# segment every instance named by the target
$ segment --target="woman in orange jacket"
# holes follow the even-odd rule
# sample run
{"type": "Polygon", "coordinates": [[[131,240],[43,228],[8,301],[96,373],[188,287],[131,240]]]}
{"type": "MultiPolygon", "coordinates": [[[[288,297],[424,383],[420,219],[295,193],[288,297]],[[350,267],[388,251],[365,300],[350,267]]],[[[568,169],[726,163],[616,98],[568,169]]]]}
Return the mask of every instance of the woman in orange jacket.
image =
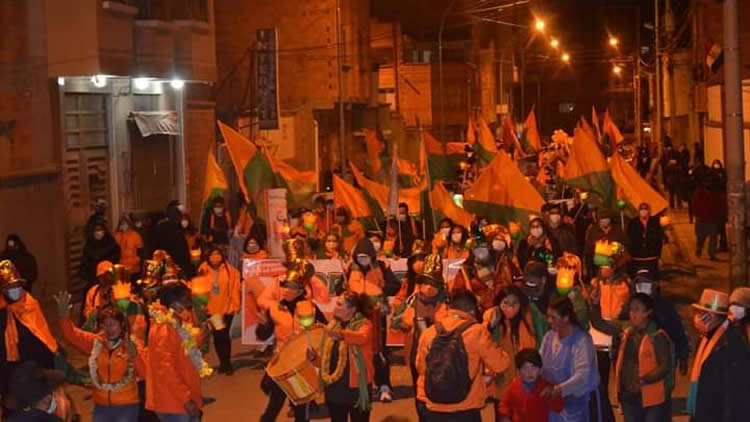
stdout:
{"type": "Polygon", "coordinates": [[[334,310],[335,320],[328,324],[321,348],[321,355],[317,361],[321,366],[320,376],[324,386],[325,400],[332,422],[346,422],[349,417],[351,421],[369,421],[370,413],[370,386],[373,381],[375,369],[373,363],[373,338],[376,334],[371,323],[367,318],[369,311],[368,298],[364,295],[345,292],[337,300],[334,310]]]}
{"type": "Polygon", "coordinates": [[[210,286],[209,299],[206,309],[213,329],[214,346],[220,361],[219,372],[229,375],[233,375],[233,369],[231,365],[231,342],[229,330],[233,317],[240,311],[240,273],[228,263],[221,249],[214,246],[209,249],[206,260],[198,269],[199,277],[207,277],[210,286]]]}
{"type": "Polygon", "coordinates": [[[128,323],[126,317],[117,307],[109,305],[100,309],[97,315],[100,332],[95,334],[87,332],[75,327],[70,317],[71,297],[66,291],[54,296],[57,303],[61,329],[65,340],[82,352],[89,355],[89,372],[91,376],[94,406],[93,415],[93,422],[137,422],[139,413],[139,399],[137,377],[146,377],[146,361],[145,352],[140,345],[128,339],[128,323]]]}
{"type": "Polygon", "coordinates": [[[243,259],[268,259],[268,252],[264,248],[260,240],[257,236],[253,234],[249,234],[246,239],[244,246],[244,250],[243,259]]]}
{"type": "Polygon", "coordinates": [[[115,240],[120,247],[121,252],[120,259],[120,264],[124,265],[131,274],[139,274],[141,269],[141,258],[144,246],[141,235],[135,230],[133,225],[127,215],[123,215],[120,220],[117,232],[115,234],[115,240]]]}
{"type": "Polygon", "coordinates": [[[159,292],[159,301],[148,307],[151,320],[148,341],[149,349],[146,382],[146,408],[155,412],[161,420],[177,420],[191,422],[198,422],[202,415],[201,377],[210,375],[212,370],[202,358],[200,347],[201,341],[206,337],[205,328],[198,329],[189,322],[194,318],[191,311],[191,290],[182,283],[174,283],[162,287],[159,292]]]}

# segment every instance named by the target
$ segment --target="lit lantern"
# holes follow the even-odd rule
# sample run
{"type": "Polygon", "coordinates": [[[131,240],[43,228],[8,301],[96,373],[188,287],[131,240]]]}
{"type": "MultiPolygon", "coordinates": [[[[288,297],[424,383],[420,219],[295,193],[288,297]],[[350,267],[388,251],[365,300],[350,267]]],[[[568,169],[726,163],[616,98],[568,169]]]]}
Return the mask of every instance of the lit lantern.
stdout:
{"type": "Polygon", "coordinates": [[[191,262],[193,265],[197,267],[200,263],[201,257],[201,251],[199,248],[195,248],[190,250],[190,254],[191,262]]]}
{"type": "Polygon", "coordinates": [[[575,271],[569,268],[558,268],[557,272],[556,283],[557,292],[562,295],[566,295],[572,288],[574,283],[575,277],[575,271]]]}
{"type": "Polygon", "coordinates": [[[607,266],[612,264],[612,247],[608,242],[604,241],[597,241],[595,244],[595,249],[593,261],[596,266],[607,266]]]}
{"type": "Polygon", "coordinates": [[[392,240],[385,240],[383,243],[383,252],[386,257],[390,257],[393,255],[394,247],[394,241],[392,240]]]}
{"type": "Polygon", "coordinates": [[[617,200],[616,205],[619,210],[623,210],[626,206],[626,201],[623,199],[621,198],[617,200]]]}
{"type": "Polygon", "coordinates": [[[315,310],[312,302],[306,301],[302,301],[297,304],[296,311],[298,318],[299,316],[301,326],[307,330],[312,326],[315,320],[315,310]]]}
{"type": "Polygon", "coordinates": [[[509,231],[512,239],[517,240],[520,236],[520,226],[517,222],[511,221],[509,224],[509,231]]]}
{"type": "Polygon", "coordinates": [[[671,224],[671,219],[668,215],[664,215],[660,217],[659,222],[661,227],[666,228],[670,226],[671,224]]]}
{"type": "Polygon", "coordinates": [[[113,299],[118,307],[125,313],[130,306],[131,286],[130,282],[124,282],[118,281],[112,286],[112,291],[113,299]]]}
{"type": "Polygon", "coordinates": [[[303,215],[303,226],[308,232],[312,232],[314,230],[316,222],[317,222],[317,217],[315,213],[311,212],[305,212],[303,215]]]}

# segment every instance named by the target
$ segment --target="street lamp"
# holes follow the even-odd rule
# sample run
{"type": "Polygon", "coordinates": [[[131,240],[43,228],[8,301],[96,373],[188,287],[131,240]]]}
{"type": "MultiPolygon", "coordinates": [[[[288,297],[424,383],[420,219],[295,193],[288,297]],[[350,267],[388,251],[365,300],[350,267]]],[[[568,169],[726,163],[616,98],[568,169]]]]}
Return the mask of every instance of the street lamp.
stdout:
{"type": "Polygon", "coordinates": [[[545,28],[546,24],[545,23],[542,19],[536,19],[535,25],[535,29],[540,32],[543,32],[545,28]]]}
{"type": "Polygon", "coordinates": [[[619,44],[619,39],[613,36],[610,36],[609,41],[609,45],[613,48],[617,48],[619,44]]]}
{"type": "Polygon", "coordinates": [[[559,42],[556,38],[552,38],[550,42],[550,46],[554,49],[557,49],[559,46],[559,42]]]}
{"type": "Polygon", "coordinates": [[[622,67],[618,65],[614,65],[613,68],[613,73],[618,76],[620,76],[622,72],[622,67]]]}
{"type": "Polygon", "coordinates": [[[570,57],[568,53],[563,53],[561,57],[562,61],[566,63],[569,63],[570,59],[570,57]]]}

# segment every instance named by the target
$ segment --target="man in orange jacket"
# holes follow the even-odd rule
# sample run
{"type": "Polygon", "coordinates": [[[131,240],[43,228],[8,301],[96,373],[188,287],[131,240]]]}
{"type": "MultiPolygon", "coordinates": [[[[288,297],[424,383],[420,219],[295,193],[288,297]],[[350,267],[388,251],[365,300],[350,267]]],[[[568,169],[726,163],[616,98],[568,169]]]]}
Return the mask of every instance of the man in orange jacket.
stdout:
{"type": "Polygon", "coordinates": [[[192,320],[190,290],[180,282],[161,287],[159,294],[159,302],[152,305],[149,310],[151,318],[151,327],[149,333],[149,345],[146,386],[146,408],[155,412],[162,422],[198,422],[202,415],[201,376],[210,374],[211,370],[202,359],[199,348],[201,335],[187,321],[192,320]]]}
{"type": "MultiPolygon", "coordinates": [[[[421,420],[433,422],[470,422],[481,421],[481,410],[484,406],[487,395],[487,389],[483,375],[501,373],[509,367],[510,361],[507,354],[493,342],[490,332],[478,322],[478,303],[476,297],[468,293],[459,293],[452,299],[448,313],[424,332],[420,339],[416,359],[418,376],[417,385],[418,412],[421,420]],[[468,374],[470,385],[466,394],[461,401],[448,403],[439,399],[433,387],[437,387],[441,390],[447,389],[432,383],[436,378],[438,366],[434,364],[431,353],[438,348],[433,345],[439,337],[450,336],[455,330],[459,330],[468,366],[468,374]]],[[[439,380],[443,387],[447,386],[457,390],[464,380],[443,378],[439,380]]],[[[442,375],[454,373],[458,371],[444,371],[442,375]]],[[[448,364],[455,365],[457,361],[448,364]]]]}

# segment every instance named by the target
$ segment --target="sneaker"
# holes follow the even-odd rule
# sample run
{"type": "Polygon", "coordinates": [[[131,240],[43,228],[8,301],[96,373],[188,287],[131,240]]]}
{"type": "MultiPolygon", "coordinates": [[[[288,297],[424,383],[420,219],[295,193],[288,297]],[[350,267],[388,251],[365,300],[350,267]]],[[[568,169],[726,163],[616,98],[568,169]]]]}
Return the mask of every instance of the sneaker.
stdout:
{"type": "Polygon", "coordinates": [[[390,387],[383,385],[380,389],[380,396],[379,398],[382,403],[388,403],[392,402],[393,398],[392,395],[392,391],[390,387]]]}

